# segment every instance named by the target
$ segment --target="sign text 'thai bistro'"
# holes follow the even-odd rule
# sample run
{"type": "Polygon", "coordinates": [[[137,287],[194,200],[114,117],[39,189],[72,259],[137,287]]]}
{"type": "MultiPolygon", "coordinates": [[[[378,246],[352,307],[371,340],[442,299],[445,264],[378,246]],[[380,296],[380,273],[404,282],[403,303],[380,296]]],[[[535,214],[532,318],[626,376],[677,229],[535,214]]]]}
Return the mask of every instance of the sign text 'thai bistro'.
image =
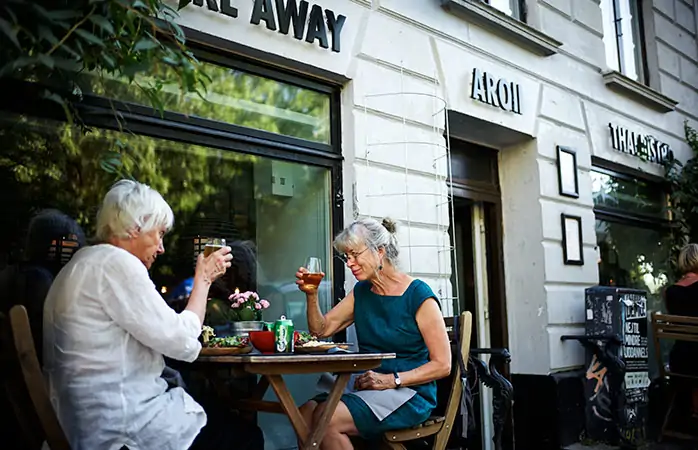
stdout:
{"type": "MultiPolygon", "coordinates": [[[[320,47],[327,49],[331,47],[333,52],[341,52],[341,32],[346,20],[345,16],[336,14],[331,9],[324,9],[316,4],[311,6],[307,0],[286,0],[254,0],[250,23],[258,26],[263,21],[267,29],[288,35],[292,25],[294,39],[303,40],[312,44],[317,40],[320,47]]],[[[193,5],[203,7],[205,2],[208,10],[234,18],[238,18],[238,10],[233,4],[236,0],[192,0],[193,5]]]]}
{"type": "Polygon", "coordinates": [[[609,123],[609,127],[611,138],[612,149],[634,156],[641,158],[652,163],[662,164],[673,158],[673,153],[669,145],[658,140],[650,135],[644,135],[630,131],[619,126],[609,123]]]}

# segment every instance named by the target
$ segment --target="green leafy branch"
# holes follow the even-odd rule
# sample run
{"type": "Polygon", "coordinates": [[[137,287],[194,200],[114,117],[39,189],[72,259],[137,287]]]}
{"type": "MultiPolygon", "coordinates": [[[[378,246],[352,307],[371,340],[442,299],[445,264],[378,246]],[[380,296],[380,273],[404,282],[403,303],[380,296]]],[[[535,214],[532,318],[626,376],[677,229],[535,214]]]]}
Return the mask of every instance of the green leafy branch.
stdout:
{"type": "Polygon", "coordinates": [[[669,161],[666,166],[666,177],[671,187],[669,208],[672,214],[672,233],[671,237],[672,247],[671,251],[673,268],[676,276],[681,274],[676,273],[676,258],[681,247],[690,242],[698,242],[698,132],[685,122],[684,127],[686,141],[695,155],[684,164],[677,160],[669,161]]]}
{"type": "Polygon", "coordinates": [[[76,107],[95,80],[120,79],[141,89],[151,105],[162,114],[164,110],[162,86],[177,84],[183,93],[195,93],[202,97],[210,80],[192,52],[187,48],[185,34],[176,22],[178,11],[161,0],[5,0],[0,6],[0,78],[11,78],[40,83],[44,88],[43,97],[56,102],[63,107],[70,122],[75,118],[78,125],[82,126],[76,107]],[[171,79],[160,79],[155,82],[142,80],[141,74],[154,71],[166,75],[171,79]],[[172,70],[156,70],[159,65],[169,66],[172,70]]]}

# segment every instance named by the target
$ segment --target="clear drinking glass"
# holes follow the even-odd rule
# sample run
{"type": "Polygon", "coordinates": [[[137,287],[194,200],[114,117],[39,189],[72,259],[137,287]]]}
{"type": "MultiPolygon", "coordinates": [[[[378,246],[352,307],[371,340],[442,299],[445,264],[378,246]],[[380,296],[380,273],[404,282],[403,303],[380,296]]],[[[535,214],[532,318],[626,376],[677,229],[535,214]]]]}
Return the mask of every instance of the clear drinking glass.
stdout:
{"type": "Polygon", "coordinates": [[[225,239],[219,238],[209,238],[204,248],[204,257],[208,257],[213,253],[224,247],[226,243],[225,239]]]}
{"type": "Polygon", "coordinates": [[[322,273],[321,264],[321,260],[316,257],[309,257],[305,266],[308,272],[303,274],[302,280],[306,286],[312,289],[317,289],[324,276],[322,273]]]}

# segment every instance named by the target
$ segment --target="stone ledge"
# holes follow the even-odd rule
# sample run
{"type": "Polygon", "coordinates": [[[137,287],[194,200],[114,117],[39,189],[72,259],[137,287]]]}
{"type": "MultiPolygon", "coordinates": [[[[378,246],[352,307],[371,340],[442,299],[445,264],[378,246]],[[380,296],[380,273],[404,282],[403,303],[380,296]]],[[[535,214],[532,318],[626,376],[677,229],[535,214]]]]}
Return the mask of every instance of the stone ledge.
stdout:
{"type": "Polygon", "coordinates": [[[523,23],[484,3],[480,0],[441,0],[442,8],[454,14],[460,16],[503,36],[535,54],[541,56],[550,56],[558,53],[558,49],[563,43],[523,23]]]}
{"type": "Polygon", "coordinates": [[[629,78],[621,73],[616,71],[606,71],[601,74],[607,87],[621,94],[631,97],[640,102],[660,112],[670,112],[674,110],[678,102],[647,86],[629,78]]]}

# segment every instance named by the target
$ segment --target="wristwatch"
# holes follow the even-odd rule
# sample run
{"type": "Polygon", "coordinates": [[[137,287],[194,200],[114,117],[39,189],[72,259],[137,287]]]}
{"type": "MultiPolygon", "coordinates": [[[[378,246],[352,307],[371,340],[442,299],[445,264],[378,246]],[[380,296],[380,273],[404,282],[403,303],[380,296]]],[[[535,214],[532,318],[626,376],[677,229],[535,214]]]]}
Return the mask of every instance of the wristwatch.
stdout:
{"type": "Polygon", "coordinates": [[[396,388],[400,388],[401,386],[401,379],[398,373],[396,372],[394,372],[394,373],[396,388]]]}

